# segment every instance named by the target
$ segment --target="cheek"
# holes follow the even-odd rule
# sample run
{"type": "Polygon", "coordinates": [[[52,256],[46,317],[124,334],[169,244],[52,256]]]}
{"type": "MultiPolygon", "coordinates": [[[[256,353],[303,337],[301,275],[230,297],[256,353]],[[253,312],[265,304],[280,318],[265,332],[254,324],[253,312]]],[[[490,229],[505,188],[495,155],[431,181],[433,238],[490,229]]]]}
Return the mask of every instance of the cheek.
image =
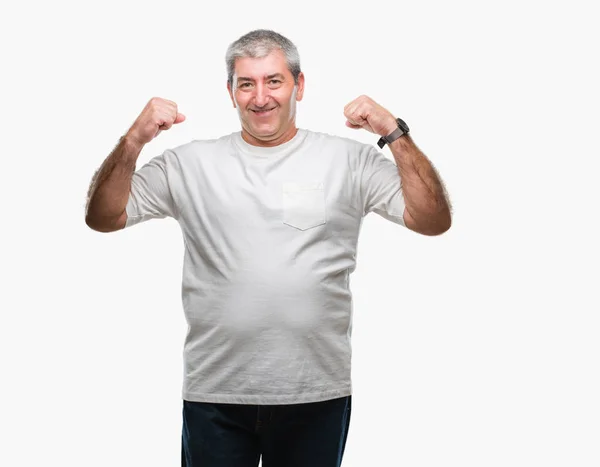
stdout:
{"type": "Polygon", "coordinates": [[[234,94],[234,97],[237,105],[243,109],[246,107],[247,101],[248,99],[241,93],[236,93],[238,94],[234,94]]]}
{"type": "Polygon", "coordinates": [[[280,98],[279,97],[277,101],[281,112],[279,113],[284,113],[288,111],[290,107],[290,102],[288,98],[287,97],[280,98]]]}

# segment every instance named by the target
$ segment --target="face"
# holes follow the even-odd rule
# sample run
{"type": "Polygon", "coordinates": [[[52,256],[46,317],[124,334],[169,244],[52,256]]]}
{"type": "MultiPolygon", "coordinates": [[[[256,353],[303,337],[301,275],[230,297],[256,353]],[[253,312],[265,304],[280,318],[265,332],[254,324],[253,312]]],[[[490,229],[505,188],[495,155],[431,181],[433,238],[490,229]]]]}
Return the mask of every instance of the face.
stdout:
{"type": "Polygon", "coordinates": [[[228,82],[227,87],[234,106],[237,110],[242,128],[242,137],[251,144],[258,146],[276,146],[289,140],[295,135],[297,130],[295,124],[296,102],[302,99],[304,87],[304,75],[300,73],[298,79],[298,86],[294,84],[293,76],[287,67],[284,53],[280,50],[275,50],[267,56],[262,58],[254,58],[246,57],[236,59],[233,81],[233,90],[228,82]]]}

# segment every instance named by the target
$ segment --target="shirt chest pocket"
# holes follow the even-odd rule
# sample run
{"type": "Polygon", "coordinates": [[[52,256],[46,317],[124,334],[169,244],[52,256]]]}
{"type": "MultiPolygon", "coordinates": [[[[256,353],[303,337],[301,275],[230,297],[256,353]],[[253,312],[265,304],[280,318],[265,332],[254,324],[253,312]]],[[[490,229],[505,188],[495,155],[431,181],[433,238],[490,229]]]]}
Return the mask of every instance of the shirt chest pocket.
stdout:
{"type": "Polygon", "coordinates": [[[284,181],[282,185],[282,201],[283,223],[301,230],[306,230],[326,223],[326,211],[325,194],[323,182],[317,181],[284,181]]]}

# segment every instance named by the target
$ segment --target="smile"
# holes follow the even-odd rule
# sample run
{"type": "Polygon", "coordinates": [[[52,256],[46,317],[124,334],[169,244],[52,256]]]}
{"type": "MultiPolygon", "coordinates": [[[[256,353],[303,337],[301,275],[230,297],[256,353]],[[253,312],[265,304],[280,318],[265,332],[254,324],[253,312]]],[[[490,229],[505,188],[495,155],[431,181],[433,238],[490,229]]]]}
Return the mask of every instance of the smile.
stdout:
{"type": "Polygon", "coordinates": [[[275,107],[268,110],[263,111],[259,111],[251,110],[258,116],[265,116],[270,114],[278,107],[275,107]]]}

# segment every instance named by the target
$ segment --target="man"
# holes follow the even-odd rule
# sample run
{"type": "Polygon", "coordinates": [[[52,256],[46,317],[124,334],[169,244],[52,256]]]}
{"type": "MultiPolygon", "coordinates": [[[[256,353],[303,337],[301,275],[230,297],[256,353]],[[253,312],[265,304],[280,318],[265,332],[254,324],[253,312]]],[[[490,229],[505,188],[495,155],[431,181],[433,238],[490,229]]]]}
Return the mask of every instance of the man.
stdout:
{"type": "Polygon", "coordinates": [[[183,401],[182,466],[257,466],[262,454],[263,467],[332,467],[341,465],[350,420],[352,387],[350,376],[352,299],[348,276],[354,271],[357,240],[363,217],[371,211],[423,235],[439,235],[451,225],[450,207],[442,184],[433,167],[411,140],[406,124],[367,96],[360,96],[343,108],[347,127],[365,129],[382,137],[380,145],[388,144],[396,165],[371,145],[295,127],[296,103],[303,98],[304,80],[296,47],[286,38],[270,30],[254,30],[232,43],[226,54],[227,88],[240,120],[242,130],[213,140],[195,140],[159,154],[134,173],[136,160],[143,146],[164,130],[185,120],[174,102],[153,97],[92,180],[85,221],[94,231],[111,232],[154,218],[175,217],[184,235],[185,254],[182,290],[184,311],[189,325],[185,344],[183,401]]]}

